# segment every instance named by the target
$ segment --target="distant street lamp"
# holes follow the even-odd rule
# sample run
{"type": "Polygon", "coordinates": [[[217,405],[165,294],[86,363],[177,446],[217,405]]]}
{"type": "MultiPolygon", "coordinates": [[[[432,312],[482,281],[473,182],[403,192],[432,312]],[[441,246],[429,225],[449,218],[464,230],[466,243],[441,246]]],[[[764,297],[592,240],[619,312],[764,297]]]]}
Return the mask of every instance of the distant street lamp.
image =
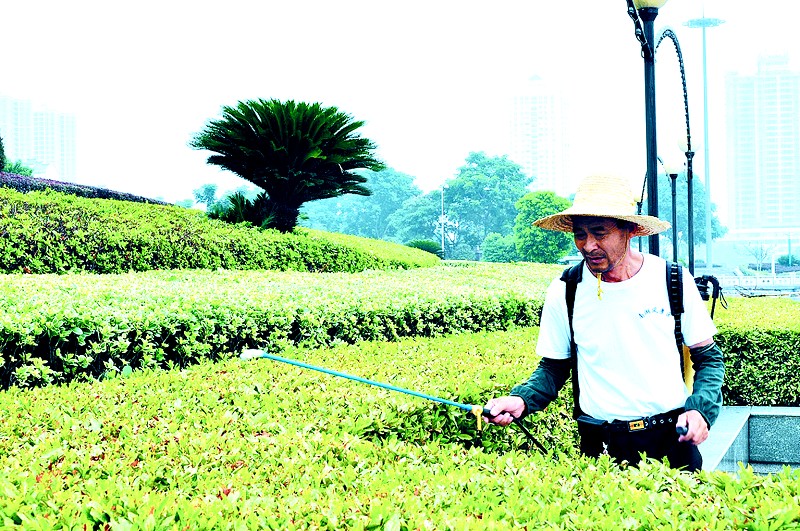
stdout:
{"type": "Polygon", "coordinates": [[[678,262],[678,246],[677,223],[676,190],[676,182],[681,167],[673,161],[669,159],[665,162],[662,159],[662,162],[665,172],[669,177],[671,182],[671,201],[672,216],[671,220],[672,226],[672,232],[673,262],[678,262]]]}
{"type": "Polygon", "coordinates": [[[687,162],[687,213],[688,262],[690,273],[694,276],[695,264],[694,235],[694,217],[693,194],[693,158],[695,153],[692,149],[691,144],[691,137],[688,122],[688,106],[687,109],[687,136],[685,142],[681,141],[679,144],[681,149],[685,154],[687,162]]]}
{"type": "Polygon", "coordinates": [[[441,235],[441,245],[442,259],[445,259],[446,256],[445,251],[445,235],[446,219],[444,207],[444,191],[447,186],[446,184],[443,184],[441,188],[441,213],[440,217],[441,235]]]}
{"type": "MultiPolygon", "coordinates": [[[[651,45],[654,41],[654,34],[653,23],[658,14],[658,9],[665,4],[667,0],[627,0],[628,12],[635,25],[635,35],[641,46],[641,51],[644,63],[645,107],[646,133],[647,163],[647,181],[648,215],[658,217],[657,178],[657,151],[656,128],[655,87],[655,69],[654,60],[655,48],[651,45]]],[[[649,236],[649,253],[656,255],[660,255],[658,234],[649,236]]]]}
{"type": "Polygon", "coordinates": [[[715,18],[706,18],[703,14],[702,18],[690,20],[684,24],[690,28],[702,28],[702,61],[703,83],[704,119],[704,159],[706,216],[705,218],[706,268],[713,268],[712,249],[710,186],[708,126],[708,107],[706,37],[706,28],[718,26],[725,21],[715,18]]]}

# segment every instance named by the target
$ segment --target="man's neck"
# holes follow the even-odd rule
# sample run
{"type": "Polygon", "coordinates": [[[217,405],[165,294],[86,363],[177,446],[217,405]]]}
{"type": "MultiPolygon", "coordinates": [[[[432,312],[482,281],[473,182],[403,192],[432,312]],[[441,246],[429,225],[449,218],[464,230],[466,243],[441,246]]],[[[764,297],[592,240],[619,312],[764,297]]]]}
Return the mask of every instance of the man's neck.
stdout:
{"type": "Polygon", "coordinates": [[[621,282],[629,279],[636,275],[641,269],[644,259],[644,254],[629,248],[621,262],[609,271],[602,274],[602,281],[613,283],[621,282]]]}

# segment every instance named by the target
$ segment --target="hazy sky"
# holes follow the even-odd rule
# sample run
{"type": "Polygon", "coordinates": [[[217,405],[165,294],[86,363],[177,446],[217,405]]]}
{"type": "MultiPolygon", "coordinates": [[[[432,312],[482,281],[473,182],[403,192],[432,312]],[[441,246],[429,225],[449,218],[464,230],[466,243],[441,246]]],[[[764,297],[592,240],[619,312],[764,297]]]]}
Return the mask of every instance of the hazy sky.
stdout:
{"type": "MultiPolygon", "coordinates": [[[[515,84],[536,75],[561,88],[569,111],[570,157],[574,166],[568,181],[594,171],[618,171],[640,180],[645,172],[643,63],[624,0],[501,0],[478,2],[469,0],[341,1],[310,0],[140,1],[131,2],[40,0],[0,0],[2,64],[0,94],[29,100],[57,111],[73,113],[78,119],[78,181],[172,201],[193,197],[192,190],[213,181],[224,191],[244,182],[205,163],[208,154],[190,149],[186,143],[210,119],[219,117],[221,106],[252,98],[292,99],[333,105],[367,124],[360,132],[380,145],[378,155],[391,167],[417,177],[419,187],[429,191],[453,176],[470,151],[508,154],[508,96],[515,84]]],[[[795,37],[800,4],[795,0],[765,2],[735,0],[668,0],[656,21],[656,32],[669,25],[678,33],[687,69],[693,139],[699,152],[694,171],[703,177],[702,137],[703,132],[701,31],[684,27],[683,22],[703,15],[725,19],[724,25],[708,30],[709,99],[712,200],[724,200],[724,75],[730,71],[754,71],[759,53],[788,53],[796,66],[800,45],[795,37]]],[[[657,55],[659,122],[659,151],[676,150],[677,137],[684,131],[682,109],[669,110],[682,97],[677,60],[667,41],[657,55]]]]}

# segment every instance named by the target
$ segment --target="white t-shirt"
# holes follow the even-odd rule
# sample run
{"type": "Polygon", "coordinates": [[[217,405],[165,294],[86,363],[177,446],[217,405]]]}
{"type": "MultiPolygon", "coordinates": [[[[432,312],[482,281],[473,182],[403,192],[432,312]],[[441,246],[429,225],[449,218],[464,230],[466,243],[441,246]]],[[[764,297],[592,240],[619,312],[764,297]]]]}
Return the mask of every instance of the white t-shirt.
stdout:
{"type": "MultiPolygon", "coordinates": [[[[646,254],[641,270],[630,279],[616,283],[601,282],[602,300],[597,297],[597,279],[584,264],[582,280],[577,287],[573,319],[575,338],[578,349],[578,370],[580,390],[580,407],[587,415],[604,420],[628,420],[665,412],[684,406],[688,391],[683,381],[674,333],[674,319],[671,314],[666,284],[666,261],[653,255],[646,254]]],[[[556,278],[548,288],[542,314],[536,352],[541,356],[558,359],[570,358],[570,332],[565,299],[566,283],[556,278]]],[[[684,267],[682,331],[686,345],[692,345],[713,337],[716,329],[688,270],[684,267]]]]}

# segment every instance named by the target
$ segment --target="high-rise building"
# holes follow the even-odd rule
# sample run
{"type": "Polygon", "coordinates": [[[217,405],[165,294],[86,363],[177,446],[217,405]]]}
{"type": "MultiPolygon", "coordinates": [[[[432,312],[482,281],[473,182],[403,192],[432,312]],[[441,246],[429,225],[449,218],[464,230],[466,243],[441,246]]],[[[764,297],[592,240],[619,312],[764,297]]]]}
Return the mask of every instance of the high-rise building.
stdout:
{"type": "Polygon", "coordinates": [[[755,74],[729,74],[727,81],[727,114],[729,225],[731,236],[737,239],[770,240],[784,239],[786,233],[800,231],[800,72],[791,71],[787,56],[761,57],[755,74]]]}
{"type": "Polygon", "coordinates": [[[73,115],[57,112],[44,108],[35,107],[32,102],[8,97],[0,95],[0,136],[3,140],[6,157],[9,161],[20,161],[34,170],[34,175],[67,182],[75,182],[76,174],[76,120],[73,115]]]}
{"type": "Polygon", "coordinates": [[[565,116],[564,102],[557,89],[538,77],[533,77],[516,87],[512,100],[510,147],[510,158],[522,167],[523,171],[535,179],[531,189],[553,191],[562,196],[572,193],[571,184],[567,179],[565,116]]]}

